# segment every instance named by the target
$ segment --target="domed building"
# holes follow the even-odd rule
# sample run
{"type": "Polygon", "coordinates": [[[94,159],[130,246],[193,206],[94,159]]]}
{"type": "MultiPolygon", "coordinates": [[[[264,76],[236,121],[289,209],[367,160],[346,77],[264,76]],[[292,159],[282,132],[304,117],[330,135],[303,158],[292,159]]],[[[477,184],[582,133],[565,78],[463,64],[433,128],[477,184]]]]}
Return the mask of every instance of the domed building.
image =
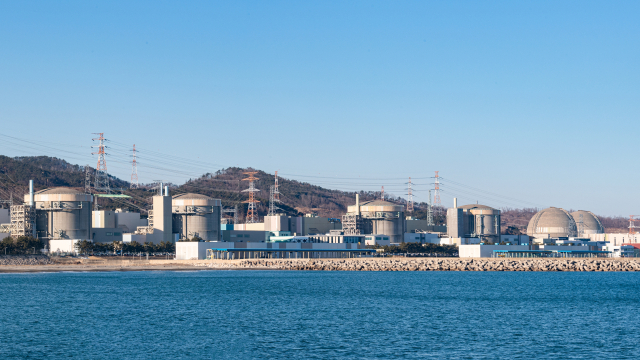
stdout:
{"type": "MultiPolygon", "coordinates": [[[[38,238],[47,240],[70,239],[91,239],[90,231],[92,226],[91,220],[93,196],[72,188],[62,187],[55,187],[42,190],[34,193],[34,206],[36,214],[36,234],[38,238]]],[[[27,205],[30,201],[30,195],[25,193],[24,201],[27,205]]]]}
{"type": "Polygon", "coordinates": [[[447,229],[449,237],[477,237],[490,240],[495,243],[500,241],[501,225],[500,210],[485,205],[475,204],[469,204],[447,210],[447,229]]]}
{"type": "Polygon", "coordinates": [[[576,224],[577,230],[579,232],[578,236],[587,236],[590,234],[603,234],[606,230],[597,216],[591,212],[582,210],[579,210],[572,213],[571,214],[576,224]]]}
{"type": "Polygon", "coordinates": [[[220,241],[221,237],[220,227],[221,211],[221,200],[211,198],[205,195],[190,193],[176,195],[172,197],[172,207],[173,233],[180,234],[179,239],[190,239],[194,237],[198,237],[206,241],[220,241]]]}
{"type": "Polygon", "coordinates": [[[560,208],[551,207],[546,209],[542,210],[535,214],[529,222],[527,230],[527,235],[534,238],[548,238],[573,237],[577,235],[577,228],[573,216],[565,210],[560,208]]]}

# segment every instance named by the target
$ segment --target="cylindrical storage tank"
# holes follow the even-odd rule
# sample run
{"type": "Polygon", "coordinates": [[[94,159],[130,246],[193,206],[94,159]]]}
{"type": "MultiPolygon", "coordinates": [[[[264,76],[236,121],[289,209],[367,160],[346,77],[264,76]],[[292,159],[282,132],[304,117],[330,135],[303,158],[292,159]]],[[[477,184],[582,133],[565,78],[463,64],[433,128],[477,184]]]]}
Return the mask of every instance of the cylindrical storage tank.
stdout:
{"type": "Polygon", "coordinates": [[[207,196],[199,194],[188,193],[173,196],[172,201],[173,225],[173,232],[179,234],[180,239],[190,239],[197,237],[206,241],[220,241],[221,237],[220,229],[221,211],[221,201],[218,199],[213,199],[207,196]]]}
{"type": "Polygon", "coordinates": [[[460,207],[466,213],[468,220],[468,227],[465,233],[481,237],[490,237],[494,241],[499,241],[501,229],[500,228],[500,210],[485,205],[475,204],[471,204],[460,207]]]}
{"type": "Polygon", "coordinates": [[[371,234],[385,235],[390,237],[391,242],[403,242],[405,229],[405,219],[404,206],[395,204],[384,200],[374,200],[359,204],[357,208],[354,206],[349,206],[347,211],[355,213],[358,209],[363,219],[370,219],[372,226],[371,234]]]}
{"type": "MultiPolygon", "coordinates": [[[[92,195],[70,188],[57,187],[39,191],[34,194],[34,204],[36,212],[36,232],[38,238],[47,239],[75,239],[82,240],[91,238],[91,206],[93,199],[92,195]]],[[[29,195],[25,195],[25,202],[28,201],[29,195]]]]}

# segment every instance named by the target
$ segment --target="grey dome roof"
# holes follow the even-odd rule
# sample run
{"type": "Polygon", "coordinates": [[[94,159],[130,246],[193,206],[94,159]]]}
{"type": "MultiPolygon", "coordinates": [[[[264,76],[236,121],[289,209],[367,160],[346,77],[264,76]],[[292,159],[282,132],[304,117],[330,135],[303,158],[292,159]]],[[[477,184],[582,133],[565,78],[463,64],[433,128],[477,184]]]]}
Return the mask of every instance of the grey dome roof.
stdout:
{"type": "Polygon", "coordinates": [[[605,229],[598,217],[590,211],[579,210],[572,213],[571,214],[578,228],[580,221],[582,221],[582,228],[583,234],[578,235],[593,234],[600,234],[605,232],[605,229]]]}
{"type": "Polygon", "coordinates": [[[557,237],[567,237],[576,235],[576,225],[572,216],[566,210],[559,208],[551,207],[540,211],[533,216],[528,225],[527,231],[527,235],[534,237],[542,237],[546,236],[554,238],[557,237]]]}
{"type": "Polygon", "coordinates": [[[75,189],[66,187],[57,187],[53,188],[49,188],[33,193],[38,195],[53,194],[84,194],[84,192],[79,191],[75,189]]]}
{"type": "Polygon", "coordinates": [[[360,206],[398,206],[398,205],[388,201],[377,199],[379,200],[373,200],[361,203],[360,202],[360,206]]]}
{"type": "Polygon", "coordinates": [[[187,194],[182,194],[174,195],[171,199],[178,200],[194,200],[192,199],[212,200],[212,198],[205,195],[192,193],[185,193],[187,194]]]}
{"type": "Polygon", "coordinates": [[[460,206],[457,208],[466,209],[475,209],[484,210],[482,209],[491,210],[497,210],[493,208],[485,205],[477,204],[471,204],[467,205],[460,206]]]}

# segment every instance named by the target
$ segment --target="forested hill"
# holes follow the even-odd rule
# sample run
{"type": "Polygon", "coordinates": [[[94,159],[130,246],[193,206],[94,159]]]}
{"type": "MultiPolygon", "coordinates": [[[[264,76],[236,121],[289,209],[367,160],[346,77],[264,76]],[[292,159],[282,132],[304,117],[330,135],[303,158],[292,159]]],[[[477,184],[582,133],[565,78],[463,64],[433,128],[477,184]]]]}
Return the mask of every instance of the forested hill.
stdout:
{"type": "MultiPolygon", "coordinates": [[[[51,187],[61,186],[76,188],[83,191],[85,184],[85,178],[84,167],[71,164],[61,159],[46,156],[24,157],[17,157],[13,158],[0,155],[0,199],[8,200],[13,193],[14,200],[21,202],[24,196],[28,191],[28,184],[29,180],[34,180],[34,186],[36,191],[51,187]]],[[[113,187],[123,187],[128,188],[128,183],[110,176],[110,181],[113,187]]],[[[94,169],[91,169],[91,173],[94,174],[94,169]]]]}
{"type": "MultiPolygon", "coordinates": [[[[228,168],[219,171],[214,174],[206,174],[200,178],[189,181],[173,190],[179,193],[195,192],[221,199],[225,207],[232,207],[239,204],[240,218],[245,214],[247,204],[241,203],[248,199],[248,193],[242,191],[249,187],[249,182],[241,180],[248,177],[243,172],[252,171],[258,171],[255,175],[258,179],[255,183],[255,187],[260,190],[255,196],[260,202],[257,206],[260,216],[264,216],[268,211],[270,191],[270,186],[274,185],[275,179],[274,175],[257,170],[236,168],[228,168]]],[[[332,190],[304,182],[279,177],[279,189],[281,202],[277,204],[283,213],[291,215],[314,213],[324,217],[340,217],[346,212],[347,206],[355,204],[355,192],[348,192],[337,190],[332,190]]],[[[380,192],[368,192],[360,191],[361,201],[373,200],[380,197],[380,192]]],[[[404,199],[397,198],[388,200],[404,204],[404,199]]]]}

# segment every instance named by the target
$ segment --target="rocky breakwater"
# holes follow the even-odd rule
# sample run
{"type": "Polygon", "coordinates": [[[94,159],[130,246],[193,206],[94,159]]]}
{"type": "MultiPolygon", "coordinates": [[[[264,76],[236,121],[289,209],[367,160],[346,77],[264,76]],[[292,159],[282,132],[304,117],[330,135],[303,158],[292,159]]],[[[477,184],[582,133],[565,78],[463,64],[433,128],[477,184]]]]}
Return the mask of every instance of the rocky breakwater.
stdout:
{"type": "Polygon", "coordinates": [[[44,255],[0,255],[0,266],[20,266],[24,265],[28,266],[39,265],[46,265],[53,264],[53,262],[48,256],[44,255]]]}
{"type": "Polygon", "coordinates": [[[210,264],[201,264],[212,268],[229,269],[262,269],[295,270],[355,271],[542,271],[546,272],[575,271],[640,271],[640,259],[501,259],[467,259],[445,258],[400,259],[394,258],[362,258],[356,259],[265,260],[245,260],[234,262],[218,262],[210,264]]]}

